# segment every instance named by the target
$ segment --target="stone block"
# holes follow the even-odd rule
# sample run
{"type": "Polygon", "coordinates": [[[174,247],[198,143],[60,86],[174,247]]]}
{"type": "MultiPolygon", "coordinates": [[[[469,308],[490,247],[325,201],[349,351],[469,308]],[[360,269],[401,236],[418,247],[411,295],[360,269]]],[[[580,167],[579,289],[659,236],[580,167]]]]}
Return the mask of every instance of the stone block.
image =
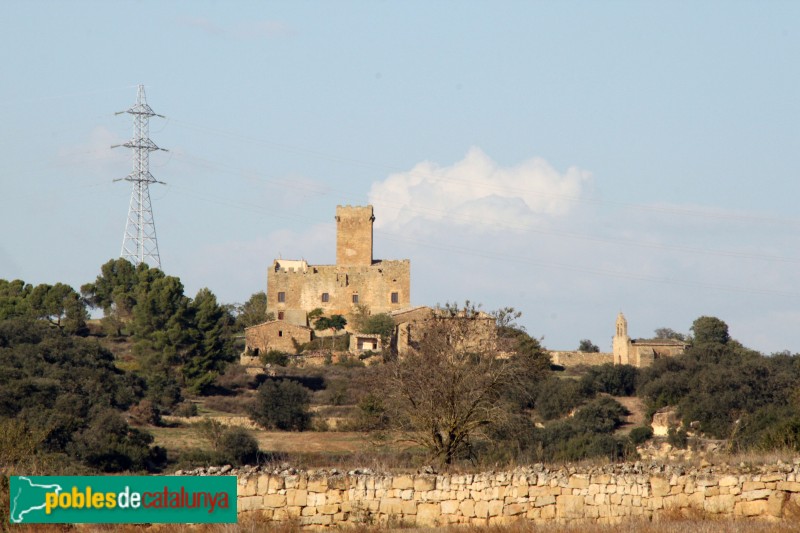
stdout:
{"type": "Polygon", "coordinates": [[[301,512],[301,516],[312,516],[316,514],[317,514],[317,508],[314,506],[307,506],[302,508],[301,512]]]}
{"type": "Polygon", "coordinates": [[[704,511],[714,514],[729,514],[733,512],[735,503],[735,497],[732,495],[716,495],[718,496],[705,497],[703,504],[704,511]]]}
{"type": "Polygon", "coordinates": [[[745,481],[742,485],[742,491],[747,492],[760,489],[764,489],[766,487],[765,483],[758,481],[745,481]]]}
{"type": "Polygon", "coordinates": [[[459,505],[458,500],[445,500],[440,503],[441,507],[442,514],[453,514],[457,512],[459,505]]]}
{"type": "Polygon", "coordinates": [[[384,514],[391,515],[396,515],[401,513],[403,500],[399,498],[386,498],[380,500],[379,511],[384,514]]]}
{"type": "Polygon", "coordinates": [[[489,517],[501,515],[503,511],[503,507],[504,503],[502,500],[490,500],[488,503],[488,511],[489,517]]]}
{"type": "Polygon", "coordinates": [[[262,509],[263,505],[263,497],[255,495],[250,496],[246,496],[237,498],[237,511],[251,511],[258,510],[262,509]]]}
{"type": "Polygon", "coordinates": [[[776,486],[777,490],[781,491],[794,492],[800,492],[800,482],[786,481],[782,482],[778,482],[776,486]]]}
{"type": "Polygon", "coordinates": [[[257,479],[258,486],[257,490],[257,494],[264,495],[269,493],[269,475],[260,475],[257,479]]]}
{"type": "Polygon", "coordinates": [[[278,494],[268,494],[263,497],[264,506],[270,508],[278,508],[285,507],[287,503],[287,496],[278,494]]]}
{"type": "Polygon", "coordinates": [[[767,489],[760,489],[758,490],[754,490],[743,492],[739,498],[749,501],[767,499],[774,491],[767,489]]]}
{"type": "Polygon", "coordinates": [[[287,489],[287,495],[286,493],[287,503],[290,506],[307,506],[307,496],[308,494],[306,490],[292,489],[287,489]]]}
{"type": "Polygon", "coordinates": [[[537,497],[534,501],[534,507],[542,507],[555,504],[556,502],[556,497],[552,495],[548,495],[544,496],[537,497]]]}
{"type": "Polygon", "coordinates": [[[576,475],[572,475],[569,479],[567,487],[574,489],[588,489],[590,484],[589,479],[576,475]]]}
{"type": "Polygon", "coordinates": [[[489,514],[488,513],[488,502],[484,500],[480,500],[475,503],[475,516],[479,518],[488,518],[489,514]]]}
{"type": "Polygon", "coordinates": [[[420,503],[417,507],[416,524],[426,526],[435,526],[439,524],[441,515],[441,506],[437,503],[420,503]]]}
{"type": "Polygon", "coordinates": [[[427,491],[436,489],[436,476],[417,476],[413,481],[413,489],[416,491],[427,491]]]}
{"type": "Polygon", "coordinates": [[[323,477],[308,479],[307,489],[309,492],[313,492],[322,493],[327,492],[328,486],[327,479],[323,477]]]}
{"type": "Polygon", "coordinates": [[[584,498],[581,496],[565,495],[561,495],[556,498],[556,513],[558,518],[570,519],[583,518],[584,514],[584,498]]]}
{"type": "Polygon", "coordinates": [[[307,505],[314,506],[319,506],[323,505],[327,503],[326,498],[326,493],[320,493],[307,491],[307,505]]]}
{"type": "Polygon", "coordinates": [[[337,504],[326,504],[317,509],[320,514],[331,515],[338,513],[340,510],[340,506],[337,504]]]}
{"type": "Polygon", "coordinates": [[[761,481],[765,483],[783,481],[785,480],[785,475],[778,473],[771,474],[761,475],[761,481]]]}
{"type": "Polygon", "coordinates": [[[666,479],[658,477],[652,477],[650,480],[650,486],[653,496],[660,497],[666,496],[670,494],[670,488],[669,481],[666,479]]]}
{"type": "Polygon", "coordinates": [[[738,485],[738,477],[729,475],[727,476],[720,477],[719,484],[720,487],[728,487],[738,485]]]}
{"type": "Polygon", "coordinates": [[[403,515],[417,515],[417,503],[414,501],[403,501],[401,504],[401,511],[403,515]]]}
{"type": "Polygon", "coordinates": [[[734,514],[740,516],[760,516],[767,513],[768,503],[766,500],[756,500],[752,501],[745,501],[736,503],[734,509],[734,514]]]}
{"type": "Polygon", "coordinates": [[[329,490],[326,494],[326,503],[341,503],[343,499],[342,494],[343,491],[339,490],[329,490]]]}
{"type": "Polygon", "coordinates": [[[410,476],[395,476],[392,481],[392,489],[414,489],[414,479],[410,476]]]}
{"type": "Polygon", "coordinates": [[[257,494],[257,478],[253,476],[249,477],[240,479],[238,489],[237,487],[238,497],[249,496],[253,496],[257,494]]]}
{"type": "Polygon", "coordinates": [[[279,475],[270,475],[269,478],[269,484],[268,493],[274,493],[284,489],[285,485],[284,477],[279,475]]]}
{"type": "Polygon", "coordinates": [[[767,512],[770,516],[776,517],[780,518],[783,513],[783,508],[785,503],[788,498],[788,493],[784,492],[773,492],[768,499],[767,512]]]}
{"type": "Polygon", "coordinates": [[[462,515],[466,517],[475,517],[475,502],[472,500],[464,500],[459,503],[459,509],[462,515]]]}
{"type": "Polygon", "coordinates": [[[505,506],[503,510],[503,514],[507,516],[514,516],[524,514],[528,506],[525,504],[516,503],[518,504],[509,504],[505,506]]]}

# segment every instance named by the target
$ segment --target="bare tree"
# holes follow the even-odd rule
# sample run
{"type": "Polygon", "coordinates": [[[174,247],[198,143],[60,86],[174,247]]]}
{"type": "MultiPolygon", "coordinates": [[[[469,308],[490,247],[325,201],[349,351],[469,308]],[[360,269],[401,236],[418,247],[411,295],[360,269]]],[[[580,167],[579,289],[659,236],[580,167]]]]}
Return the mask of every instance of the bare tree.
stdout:
{"type": "Polygon", "coordinates": [[[430,318],[423,330],[418,346],[402,359],[387,365],[379,386],[394,429],[399,430],[403,440],[426,448],[433,459],[449,465],[461,453],[469,452],[474,439],[485,436],[488,428],[504,424],[508,419],[510,410],[507,405],[508,390],[520,386],[526,374],[520,357],[497,358],[495,352],[471,338],[482,329],[475,327],[476,319],[468,314],[454,314],[430,318]]]}

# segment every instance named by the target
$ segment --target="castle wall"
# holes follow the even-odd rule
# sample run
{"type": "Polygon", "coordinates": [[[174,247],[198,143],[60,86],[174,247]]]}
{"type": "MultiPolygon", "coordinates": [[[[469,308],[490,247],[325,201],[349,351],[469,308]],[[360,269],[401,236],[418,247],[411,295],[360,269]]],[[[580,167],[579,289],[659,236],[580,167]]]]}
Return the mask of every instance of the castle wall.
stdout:
{"type": "Polygon", "coordinates": [[[281,269],[281,262],[276,260],[268,271],[267,282],[267,311],[275,313],[277,319],[282,311],[285,319],[305,326],[305,314],[316,308],[322,308],[326,315],[336,314],[349,315],[354,309],[353,295],[358,295],[358,304],[367,305],[372,313],[386,313],[410,306],[410,261],[406,260],[376,261],[370,266],[309,265],[306,269],[281,269]],[[392,293],[396,294],[396,303],[392,302],[392,293]],[[283,302],[279,293],[283,293],[283,302]]]}
{"type": "Polygon", "coordinates": [[[452,524],[492,525],[523,521],[538,523],[618,523],[630,519],[655,520],[683,515],[690,516],[699,514],[722,519],[797,520],[800,511],[800,460],[793,465],[773,465],[756,468],[700,467],[624,464],[590,467],[574,466],[550,469],[540,465],[508,471],[473,474],[416,475],[340,474],[286,471],[282,473],[256,472],[239,475],[238,508],[240,516],[255,512],[261,513],[262,519],[274,521],[297,520],[301,525],[334,527],[351,524],[383,524],[431,527],[452,524]]]}

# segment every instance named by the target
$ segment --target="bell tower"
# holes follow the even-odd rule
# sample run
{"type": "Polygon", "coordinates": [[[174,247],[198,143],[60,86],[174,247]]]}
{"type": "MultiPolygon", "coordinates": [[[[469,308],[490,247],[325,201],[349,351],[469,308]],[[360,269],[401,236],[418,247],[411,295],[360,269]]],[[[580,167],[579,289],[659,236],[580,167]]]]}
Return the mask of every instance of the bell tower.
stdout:
{"type": "Polygon", "coordinates": [[[613,352],[614,364],[631,364],[630,359],[630,339],[628,335],[628,326],[627,321],[622,312],[620,312],[616,320],[616,331],[612,342],[613,352]]]}

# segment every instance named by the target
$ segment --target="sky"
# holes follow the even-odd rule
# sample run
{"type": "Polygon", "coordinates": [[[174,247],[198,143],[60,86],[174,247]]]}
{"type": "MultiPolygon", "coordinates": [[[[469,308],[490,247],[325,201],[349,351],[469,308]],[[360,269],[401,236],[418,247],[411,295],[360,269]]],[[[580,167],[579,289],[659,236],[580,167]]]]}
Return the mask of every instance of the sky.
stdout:
{"type": "Polygon", "coordinates": [[[150,170],[160,182],[150,188],[163,270],[181,279],[189,296],[208,286],[223,303],[241,303],[265,288],[267,268],[276,257],[329,265],[335,261],[335,206],[372,204],[375,209],[375,258],[411,260],[413,305],[470,300],[488,311],[509,306],[523,312],[520,323],[549,349],[574,350],[584,338],[610,351],[616,315],[623,311],[632,337],[647,338],[660,326],[687,333],[697,316],[716,316],[728,323],[732,337],[763,353],[800,352],[800,179],[800,3],[775,1],[581,2],[454,2],[34,1],[8,0],[0,4],[0,277],[36,284],[64,282],[76,288],[95,279],[102,264],[120,255],[132,185],[120,179],[131,173],[131,151],[110,146],[128,141],[133,129],[130,114],[114,115],[135,104],[137,84],[144,84],[149,105],[162,116],[150,120],[150,139],[165,150],[151,154],[150,170]]]}

